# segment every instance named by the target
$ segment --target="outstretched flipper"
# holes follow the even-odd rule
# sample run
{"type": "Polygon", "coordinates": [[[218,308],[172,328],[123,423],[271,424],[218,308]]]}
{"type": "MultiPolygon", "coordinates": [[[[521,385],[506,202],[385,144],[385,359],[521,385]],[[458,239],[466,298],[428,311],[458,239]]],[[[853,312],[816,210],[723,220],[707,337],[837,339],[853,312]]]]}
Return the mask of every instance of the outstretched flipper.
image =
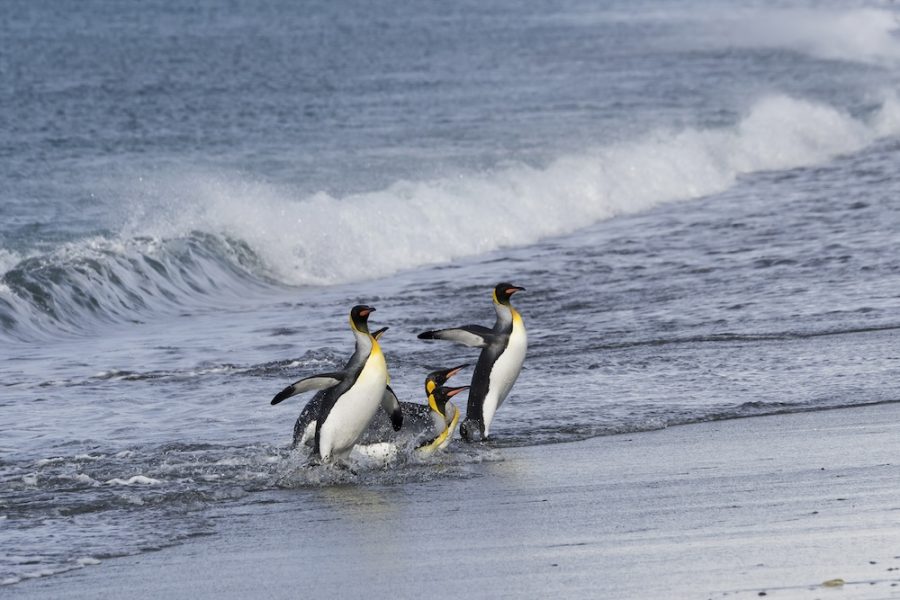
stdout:
{"type": "Polygon", "coordinates": [[[478,325],[467,325],[461,327],[421,332],[418,336],[419,339],[437,339],[451,341],[463,344],[470,347],[483,348],[487,346],[495,339],[496,335],[492,329],[478,325]]]}
{"type": "Polygon", "coordinates": [[[294,395],[309,391],[326,389],[334,386],[341,382],[344,378],[344,372],[335,372],[331,373],[325,373],[312,376],[302,379],[285,388],[272,399],[271,404],[275,405],[288,398],[294,395]]]}
{"type": "Polygon", "coordinates": [[[394,431],[399,431],[403,424],[403,415],[399,400],[393,391],[390,386],[386,386],[385,392],[382,399],[382,408],[387,413],[391,420],[394,431]]]}

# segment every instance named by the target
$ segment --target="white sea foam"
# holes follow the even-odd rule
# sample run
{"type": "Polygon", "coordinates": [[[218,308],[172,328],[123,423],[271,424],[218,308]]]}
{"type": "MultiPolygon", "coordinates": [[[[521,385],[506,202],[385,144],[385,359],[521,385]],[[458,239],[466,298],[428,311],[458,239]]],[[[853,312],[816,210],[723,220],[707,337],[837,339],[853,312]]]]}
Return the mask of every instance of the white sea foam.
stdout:
{"type": "Polygon", "coordinates": [[[877,64],[895,64],[900,62],[900,22],[897,11],[879,8],[849,8],[843,9],[819,7],[815,9],[780,9],[742,12],[728,16],[718,15],[715,21],[726,26],[719,28],[720,40],[733,46],[750,47],[784,48],[807,54],[818,58],[877,64]]]}
{"type": "Polygon", "coordinates": [[[146,485],[156,485],[163,482],[160,480],[140,475],[136,475],[127,479],[115,478],[106,481],[106,485],[119,485],[123,486],[146,485]]]}
{"type": "Polygon", "coordinates": [[[79,461],[96,461],[101,459],[105,457],[105,455],[98,455],[82,454],[74,456],[74,460],[79,461]]]}
{"type": "Polygon", "coordinates": [[[397,460],[400,451],[396,444],[384,442],[365,445],[355,445],[351,451],[351,460],[364,463],[370,466],[383,466],[397,460]]]}
{"type": "Polygon", "coordinates": [[[577,24],[593,27],[600,23],[622,22],[626,23],[641,22],[662,25],[679,24],[672,38],[660,40],[679,51],[699,45],[703,48],[713,47],[783,49],[822,59],[892,66],[900,62],[900,5],[891,0],[885,0],[878,5],[870,2],[863,6],[849,6],[849,2],[827,6],[819,3],[814,7],[777,7],[768,2],[758,6],[748,2],[743,6],[706,3],[702,6],[689,7],[682,3],[672,3],[642,11],[635,11],[630,7],[602,7],[589,5],[585,12],[568,13],[559,17],[570,26],[577,24]]]}
{"type": "MultiPolygon", "coordinates": [[[[20,254],[0,247],[0,276],[2,276],[17,265],[23,258],[20,254]]],[[[7,294],[10,292],[9,287],[0,280],[0,293],[7,294]]]]}
{"type": "Polygon", "coordinates": [[[28,579],[35,579],[52,575],[63,572],[70,569],[59,569],[44,568],[24,573],[21,577],[28,579]]]}
{"type": "Polygon", "coordinates": [[[15,252],[5,249],[0,248],[0,275],[4,274],[12,268],[22,260],[22,256],[15,252]]]}
{"type": "Polygon", "coordinates": [[[400,270],[475,255],[503,247],[529,244],[549,236],[563,234],[613,216],[644,210],[659,204],[717,193],[731,186],[739,175],[765,170],[778,170],[812,165],[859,150],[879,137],[900,133],[900,103],[890,94],[878,111],[861,120],[828,105],[775,94],[757,101],[734,127],[704,130],[658,131],[642,139],[562,157],[542,167],[519,165],[466,176],[418,182],[400,181],[383,190],[337,197],[323,193],[297,198],[287,190],[247,181],[195,175],[180,177],[156,186],[168,206],[143,207],[144,215],[122,234],[169,238],[197,230],[228,236],[248,243],[275,277],[289,284],[330,284],[386,275],[400,270]]]}
{"type": "Polygon", "coordinates": [[[77,473],[73,478],[76,482],[86,484],[93,486],[98,486],[101,484],[98,481],[86,474],[82,473],[77,473]]]}
{"type": "Polygon", "coordinates": [[[876,132],[879,137],[886,137],[897,134],[900,130],[900,98],[895,91],[885,92],[881,109],[874,120],[873,124],[876,132]]]}

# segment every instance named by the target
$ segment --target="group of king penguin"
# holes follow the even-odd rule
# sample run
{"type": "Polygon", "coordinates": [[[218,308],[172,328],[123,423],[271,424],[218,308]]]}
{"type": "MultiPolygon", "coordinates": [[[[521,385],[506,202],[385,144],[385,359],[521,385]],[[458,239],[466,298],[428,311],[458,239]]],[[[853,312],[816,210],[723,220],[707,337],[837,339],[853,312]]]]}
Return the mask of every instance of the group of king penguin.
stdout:
{"type": "Polygon", "coordinates": [[[391,388],[386,362],[378,340],[387,328],[371,332],[367,320],[375,308],[365,305],[354,306],[350,312],[350,326],[355,338],[355,350],[342,370],[314,375],[298,380],[275,395],[270,404],[275,405],[292,396],[315,390],[319,391],[303,409],[294,427],[294,447],[312,446],[312,453],[325,463],[345,461],[373,420],[380,407],[387,413],[394,431],[424,422],[424,440],[415,450],[426,456],[450,444],[460,418],[459,411],[449,399],[468,388],[467,414],[460,428],[461,438],[469,442],[486,440],[496,412],[509,393],[519,374],[526,354],[527,336],[521,315],[510,303],[511,296],[525,288],[503,282],[493,289],[493,302],[497,317],[493,328],[473,325],[421,332],[417,338],[429,340],[445,340],[481,349],[469,386],[445,387],[446,381],[467,366],[462,365],[429,373],[425,379],[426,405],[399,401],[391,388]]]}

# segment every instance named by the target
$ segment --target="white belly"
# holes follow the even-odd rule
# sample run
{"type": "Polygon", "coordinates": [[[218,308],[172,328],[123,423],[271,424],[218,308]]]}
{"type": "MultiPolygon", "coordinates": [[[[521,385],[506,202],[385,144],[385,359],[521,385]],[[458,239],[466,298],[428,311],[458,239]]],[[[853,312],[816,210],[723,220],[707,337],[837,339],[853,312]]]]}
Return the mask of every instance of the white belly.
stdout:
{"type": "Polygon", "coordinates": [[[318,421],[314,420],[307,424],[298,446],[313,446],[314,442],[315,430],[318,421]]]}
{"type": "Polygon", "coordinates": [[[527,334],[523,323],[519,315],[515,314],[513,320],[513,326],[507,347],[502,354],[498,357],[490,374],[488,392],[483,403],[484,434],[486,438],[489,434],[490,426],[496,411],[505,399],[519,375],[525,357],[527,346],[527,334]]]}
{"type": "Polygon", "coordinates": [[[337,400],[321,428],[319,453],[325,461],[334,455],[342,458],[348,455],[356,441],[369,424],[380,406],[387,383],[387,370],[383,355],[380,350],[371,354],[354,385],[337,400]]]}

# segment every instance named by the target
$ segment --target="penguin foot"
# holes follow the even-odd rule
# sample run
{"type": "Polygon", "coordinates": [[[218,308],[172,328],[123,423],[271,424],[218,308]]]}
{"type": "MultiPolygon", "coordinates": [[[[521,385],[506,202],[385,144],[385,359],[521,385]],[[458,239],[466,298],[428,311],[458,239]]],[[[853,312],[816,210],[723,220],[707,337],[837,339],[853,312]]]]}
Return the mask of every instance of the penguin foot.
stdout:
{"type": "Polygon", "coordinates": [[[460,427],[460,432],[463,439],[467,442],[481,442],[486,440],[486,436],[484,436],[482,427],[479,422],[466,420],[460,427]]]}

